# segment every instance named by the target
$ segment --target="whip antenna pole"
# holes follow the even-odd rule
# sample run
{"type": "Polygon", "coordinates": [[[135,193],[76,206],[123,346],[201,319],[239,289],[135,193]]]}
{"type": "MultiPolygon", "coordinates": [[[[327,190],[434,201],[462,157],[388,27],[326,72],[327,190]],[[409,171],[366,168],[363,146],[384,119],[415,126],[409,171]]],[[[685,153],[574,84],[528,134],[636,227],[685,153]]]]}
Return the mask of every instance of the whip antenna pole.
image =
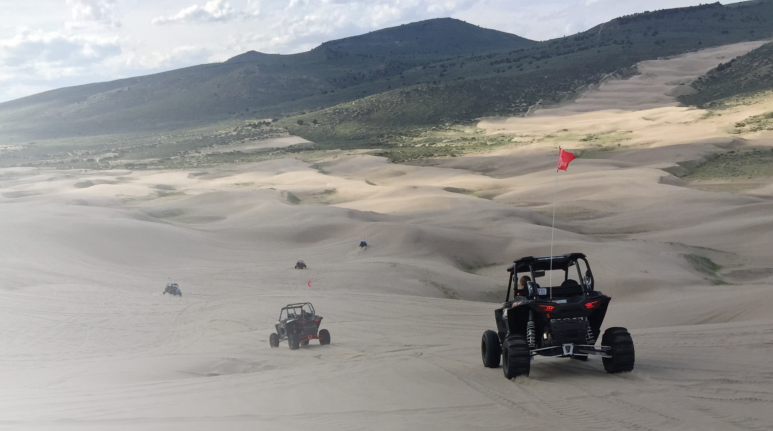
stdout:
{"type": "MultiPolygon", "coordinates": [[[[557,168],[555,177],[554,194],[554,208],[551,229],[551,236],[550,259],[550,271],[549,275],[550,293],[550,299],[552,302],[552,281],[553,259],[553,248],[554,230],[556,209],[557,195],[557,185],[558,173],[559,169],[557,168]]],[[[559,159],[560,157],[561,149],[559,146],[559,159]]]]}

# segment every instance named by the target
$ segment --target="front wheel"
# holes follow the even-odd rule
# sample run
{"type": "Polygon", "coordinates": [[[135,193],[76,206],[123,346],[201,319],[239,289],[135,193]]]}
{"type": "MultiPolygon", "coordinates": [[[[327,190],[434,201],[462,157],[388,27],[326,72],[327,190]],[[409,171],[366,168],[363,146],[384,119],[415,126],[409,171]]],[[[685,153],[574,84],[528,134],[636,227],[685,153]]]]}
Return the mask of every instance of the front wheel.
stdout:
{"type": "Polygon", "coordinates": [[[627,329],[619,327],[607,328],[602,337],[602,346],[610,347],[610,358],[602,358],[603,365],[606,372],[611,374],[623,372],[629,372],[633,370],[635,361],[635,354],[633,341],[627,329]]]}
{"type": "Polygon", "coordinates": [[[495,368],[499,366],[502,353],[502,350],[498,334],[494,331],[488,330],[483,333],[481,344],[481,353],[484,366],[488,368],[495,368]]]}
{"type": "Polygon", "coordinates": [[[510,335],[505,340],[502,351],[502,357],[503,371],[504,375],[507,379],[511,379],[521,375],[528,376],[530,371],[530,366],[531,356],[528,344],[524,336],[518,335],[510,335]]]}
{"type": "Polygon", "coordinates": [[[323,345],[329,345],[331,341],[330,333],[327,329],[323,329],[319,331],[319,336],[320,344],[323,345]]]}
{"type": "Polygon", "coordinates": [[[279,338],[278,334],[274,333],[273,332],[270,336],[270,346],[273,348],[275,348],[279,346],[279,338]]]}

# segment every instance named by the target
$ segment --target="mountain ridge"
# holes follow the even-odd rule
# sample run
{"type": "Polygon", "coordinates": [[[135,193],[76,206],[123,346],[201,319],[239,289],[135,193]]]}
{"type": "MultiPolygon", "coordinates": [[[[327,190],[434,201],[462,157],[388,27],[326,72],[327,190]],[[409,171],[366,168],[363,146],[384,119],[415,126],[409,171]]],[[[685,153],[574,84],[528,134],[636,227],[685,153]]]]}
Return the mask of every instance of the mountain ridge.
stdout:
{"type": "MultiPolygon", "coordinates": [[[[222,62],[200,65],[154,74],[53,90],[0,104],[0,122],[28,121],[30,115],[45,123],[64,121],[56,132],[47,134],[74,133],[73,126],[85,129],[84,119],[93,117],[97,133],[132,130],[134,126],[122,127],[116,118],[108,118],[117,108],[136,117],[135,126],[138,122],[148,129],[164,129],[163,124],[182,125],[226,120],[257,108],[265,108],[317,95],[336,95],[317,102],[327,106],[361,97],[361,91],[344,91],[353,86],[361,86],[364,82],[388,79],[420,64],[444,57],[470,51],[475,47],[480,51],[503,48],[514,49],[531,46],[536,42],[498,31],[485,29],[453,19],[435,19],[384,29],[362,35],[327,42],[307,52],[285,55],[249,51],[222,62]],[[428,43],[436,53],[426,54],[415,51],[423,42],[411,45],[406,42],[398,54],[391,53],[385,45],[393,41],[408,41],[423,33],[436,33],[435,38],[428,43]],[[450,32],[461,34],[467,42],[459,48],[455,38],[443,36],[450,32]],[[193,91],[201,94],[189,101],[185,94],[193,91]],[[36,111],[30,109],[31,105],[48,105],[36,111]],[[13,108],[22,111],[20,115],[8,114],[13,108]],[[157,122],[158,118],[169,118],[169,122],[157,122]],[[141,112],[143,108],[151,110],[145,114],[141,112]],[[499,44],[491,48],[492,41],[499,44]]],[[[37,138],[47,136],[33,127],[27,128],[37,138]]],[[[378,88],[388,89],[389,83],[378,88]]]]}

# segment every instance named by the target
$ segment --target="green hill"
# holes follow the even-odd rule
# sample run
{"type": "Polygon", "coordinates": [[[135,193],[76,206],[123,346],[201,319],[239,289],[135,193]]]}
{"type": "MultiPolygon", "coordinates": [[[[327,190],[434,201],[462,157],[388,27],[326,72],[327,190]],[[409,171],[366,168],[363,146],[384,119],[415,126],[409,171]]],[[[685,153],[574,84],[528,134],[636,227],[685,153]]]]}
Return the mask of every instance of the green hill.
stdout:
{"type": "Polygon", "coordinates": [[[511,34],[483,28],[450,18],[429,20],[371,32],[364,35],[327,42],[312,51],[347,55],[363,56],[367,58],[392,56],[418,58],[420,63],[437,56],[447,56],[468,55],[490,50],[516,49],[534,46],[536,42],[511,34]]]}
{"type": "Polygon", "coordinates": [[[574,97],[577,90],[597,82],[607,75],[630,73],[629,67],[644,60],[675,55],[704,48],[773,36],[773,1],[753,1],[724,6],[718,3],[637,14],[619,18],[573,36],[542,42],[529,48],[462,57],[452,61],[434,63],[407,71],[401,77],[401,88],[340,105],[286,119],[279,123],[294,133],[329,147],[363,146],[368,147],[389,147],[394,141],[394,135],[413,135],[429,125],[470,120],[481,116],[522,114],[535,104],[557,102],[574,97]]]}
{"type": "Polygon", "coordinates": [[[0,104],[0,119],[5,133],[23,134],[26,138],[35,139],[78,135],[135,132],[139,130],[172,130],[232,119],[252,118],[259,114],[270,118],[288,111],[328,106],[385,90],[405,71],[442,58],[492,50],[517,49],[532,46],[537,43],[514,35],[486,29],[452,19],[438,19],[410,24],[326,43],[308,52],[292,55],[270,55],[252,51],[233,58],[223,63],[203,65],[147,76],[55,90],[6,103],[0,104]]]}
{"type": "Polygon", "coordinates": [[[748,96],[759,92],[773,89],[773,41],[752,51],[745,55],[720,64],[706,75],[695,81],[692,85],[699,93],[679,97],[681,102],[688,105],[710,106],[724,99],[740,96],[748,96]]]}

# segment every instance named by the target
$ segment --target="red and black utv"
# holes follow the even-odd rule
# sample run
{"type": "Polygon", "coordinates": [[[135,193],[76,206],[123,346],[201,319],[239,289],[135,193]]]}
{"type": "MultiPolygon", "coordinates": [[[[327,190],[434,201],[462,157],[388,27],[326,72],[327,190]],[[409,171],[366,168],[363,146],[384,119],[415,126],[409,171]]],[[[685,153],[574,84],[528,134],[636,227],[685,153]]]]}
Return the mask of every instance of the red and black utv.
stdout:
{"type": "Polygon", "coordinates": [[[279,319],[275,326],[276,331],[270,335],[270,347],[278,347],[280,342],[287,340],[290,350],[295,350],[302,346],[308,345],[310,340],[318,339],[321,345],[329,345],[331,340],[329,331],[325,329],[319,329],[322,320],[321,316],[316,315],[313,305],[308,302],[300,303],[289,304],[281,309],[279,319]]]}
{"type": "Polygon", "coordinates": [[[498,367],[501,360],[505,377],[510,379],[520,375],[528,375],[533,356],[563,357],[587,361],[587,357],[600,357],[607,373],[630,372],[634,366],[635,356],[632,338],[625,328],[615,327],[606,329],[601,339],[600,346],[596,344],[605,315],[611,298],[595,290],[593,275],[585,255],[580,252],[550,257],[525,257],[517,260],[508,268],[509,276],[508,290],[503,306],[495,311],[496,331],[488,330],[482,335],[481,350],[484,366],[491,368],[498,367]],[[537,283],[537,279],[545,280],[545,275],[549,270],[555,284],[544,287],[537,283]]]}

